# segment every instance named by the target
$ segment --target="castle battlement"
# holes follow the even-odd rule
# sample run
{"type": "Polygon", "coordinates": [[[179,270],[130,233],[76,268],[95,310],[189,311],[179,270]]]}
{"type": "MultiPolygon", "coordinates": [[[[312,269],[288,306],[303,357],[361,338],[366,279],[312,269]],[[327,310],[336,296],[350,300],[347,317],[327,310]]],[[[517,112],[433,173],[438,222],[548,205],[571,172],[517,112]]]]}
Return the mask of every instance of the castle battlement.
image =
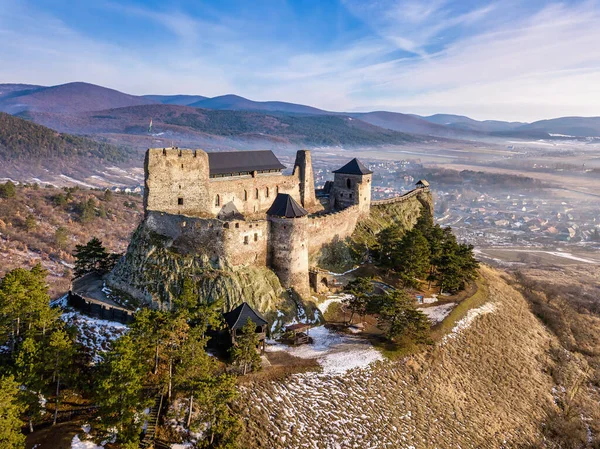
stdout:
{"type": "Polygon", "coordinates": [[[210,260],[213,265],[239,267],[254,265],[272,267],[284,288],[293,288],[302,296],[309,296],[309,261],[327,245],[336,240],[343,240],[351,236],[360,220],[369,216],[371,206],[406,201],[424,191],[423,186],[401,197],[388,200],[371,202],[372,172],[356,158],[334,172],[334,179],[328,197],[323,200],[324,205],[316,199],[311,155],[309,150],[298,151],[291,175],[281,173],[285,167],[271,151],[256,151],[209,153],[199,150],[172,148],[156,148],[147,150],[145,161],[144,225],[150,231],[169,240],[172,249],[183,254],[210,260]]]}

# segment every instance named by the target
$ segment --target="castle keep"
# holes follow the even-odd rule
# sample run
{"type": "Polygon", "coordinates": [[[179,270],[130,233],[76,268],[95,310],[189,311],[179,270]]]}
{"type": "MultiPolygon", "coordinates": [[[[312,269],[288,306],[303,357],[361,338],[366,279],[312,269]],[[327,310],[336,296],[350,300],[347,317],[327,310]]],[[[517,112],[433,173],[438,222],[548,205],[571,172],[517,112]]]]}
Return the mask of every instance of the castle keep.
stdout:
{"type": "MultiPolygon", "coordinates": [[[[285,176],[282,171],[285,167],[271,151],[254,151],[207,153],[203,151],[172,148],[148,149],[145,160],[144,221],[141,228],[155,239],[167,242],[170,251],[222,270],[238,270],[247,267],[268,267],[276,274],[283,287],[293,289],[304,298],[310,295],[309,270],[311,260],[327,245],[336,240],[342,241],[352,235],[358,223],[369,218],[371,207],[372,172],[356,158],[334,172],[334,182],[328,182],[322,195],[316,196],[310,150],[298,151],[292,173],[285,176]]],[[[422,195],[429,192],[427,187],[419,186],[407,195],[386,201],[396,202],[410,200],[413,196],[426,206],[431,202],[422,200],[422,195]]],[[[137,250],[129,249],[123,266],[144,266],[144,260],[133,261],[137,250]]],[[[123,287],[124,270],[117,266],[112,279],[123,287]]],[[[148,298],[147,290],[143,295],[148,298]]]]}

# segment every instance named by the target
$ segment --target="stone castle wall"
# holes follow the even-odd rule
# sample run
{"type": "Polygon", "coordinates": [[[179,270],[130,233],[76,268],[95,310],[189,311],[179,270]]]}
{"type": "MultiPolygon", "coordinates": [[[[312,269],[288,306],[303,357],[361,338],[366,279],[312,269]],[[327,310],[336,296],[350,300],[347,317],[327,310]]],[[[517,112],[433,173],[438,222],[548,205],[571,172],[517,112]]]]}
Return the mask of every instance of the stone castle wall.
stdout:
{"type": "Polygon", "coordinates": [[[294,172],[290,176],[279,173],[255,173],[250,175],[210,178],[208,155],[203,150],[167,149],[148,149],[145,160],[145,175],[144,206],[146,211],[155,211],[199,217],[234,217],[242,215],[247,217],[256,214],[263,214],[270,206],[278,193],[288,193],[298,202],[309,208],[317,205],[314,189],[314,181],[310,151],[298,151],[294,172]]]}
{"type": "Polygon", "coordinates": [[[308,224],[309,242],[309,254],[311,257],[320,251],[323,247],[337,239],[343,240],[352,235],[361,216],[359,206],[355,205],[340,211],[311,216],[310,215],[308,224]]]}

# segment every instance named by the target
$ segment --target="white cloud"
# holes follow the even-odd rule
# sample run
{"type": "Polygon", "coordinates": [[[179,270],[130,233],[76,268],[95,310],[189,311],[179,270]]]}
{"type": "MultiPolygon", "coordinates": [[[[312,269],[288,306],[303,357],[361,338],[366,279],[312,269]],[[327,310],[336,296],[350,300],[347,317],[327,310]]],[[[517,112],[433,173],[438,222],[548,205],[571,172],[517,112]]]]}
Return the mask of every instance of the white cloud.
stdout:
{"type": "Polygon", "coordinates": [[[550,4],[533,14],[516,16],[511,7],[497,3],[454,14],[450,0],[429,2],[382,0],[371,6],[349,0],[348,7],[378,32],[368,36],[337,39],[344,44],[326,51],[300,51],[283,40],[265,40],[245,32],[242,18],[226,17],[210,21],[198,19],[177,10],[158,11],[107,4],[114,12],[158,24],[171,36],[171,41],[154,40],[151,52],[140,52],[133,41],[128,45],[111,44],[74,30],[52,15],[43,13],[24,2],[0,1],[0,61],[0,82],[25,82],[49,85],[78,80],[92,82],[135,94],[152,93],[190,93],[213,96],[231,92],[258,100],[293,101],[331,110],[364,110],[383,109],[427,114],[441,112],[464,114],[483,119],[531,120],[562,115],[599,115],[600,89],[600,12],[593,1],[576,5],[550,4]],[[440,41],[447,31],[455,28],[463,31],[454,40],[440,41]],[[413,53],[399,57],[399,50],[413,53]]]}

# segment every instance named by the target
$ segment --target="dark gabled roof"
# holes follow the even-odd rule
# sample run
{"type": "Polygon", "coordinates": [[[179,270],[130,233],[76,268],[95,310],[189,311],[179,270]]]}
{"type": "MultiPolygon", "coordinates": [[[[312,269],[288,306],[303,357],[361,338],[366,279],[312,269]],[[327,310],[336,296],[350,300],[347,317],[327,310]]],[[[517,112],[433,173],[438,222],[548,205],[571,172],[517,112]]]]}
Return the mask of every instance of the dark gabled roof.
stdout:
{"type": "Polygon", "coordinates": [[[212,152],[208,153],[209,165],[209,171],[210,175],[225,174],[269,170],[281,170],[286,168],[277,158],[273,152],[269,150],[260,150],[258,151],[243,151],[221,152],[212,152]]]}
{"type": "Polygon", "coordinates": [[[355,158],[339,169],[332,172],[334,173],[347,174],[360,175],[365,175],[374,173],[370,170],[356,158],[355,158]]]}
{"type": "Polygon", "coordinates": [[[430,187],[428,186],[430,185],[428,181],[424,179],[419,180],[416,184],[418,187],[418,185],[422,185],[426,187],[430,187]]]}
{"type": "Polygon", "coordinates": [[[243,302],[243,303],[231,311],[223,314],[225,320],[230,330],[240,329],[247,323],[248,317],[258,326],[267,325],[266,319],[256,311],[249,306],[247,302],[243,302]]]}
{"type": "Polygon", "coordinates": [[[267,212],[267,215],[288,218],[294,218],[303,217],[309,213],[292,198],[289,194],[279,193],[270,207],[267,212]]]}

